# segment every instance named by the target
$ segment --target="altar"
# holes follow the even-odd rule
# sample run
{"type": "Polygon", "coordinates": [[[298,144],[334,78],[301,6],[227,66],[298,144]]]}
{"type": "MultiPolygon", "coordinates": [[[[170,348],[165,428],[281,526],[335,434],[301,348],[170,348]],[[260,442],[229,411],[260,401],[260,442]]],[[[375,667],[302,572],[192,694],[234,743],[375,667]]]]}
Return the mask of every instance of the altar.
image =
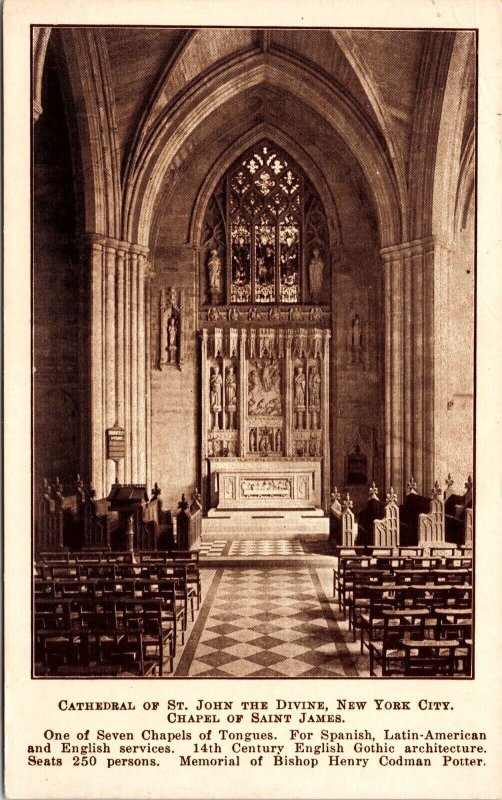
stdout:
{"type": "Polygon", "coordinates": [[[250,510],[254,509],[297,510],[321,509],[321,459],[266,459],[226,459],[210,458],[210,482],[211,508],[220,511],[250,510]]]}
{"type": "Polygon", "coordinates": [[[255,323],[239,326],[219,324],[208,325],[201,331],[202,435],[202,488],[207,516],[266,511],[322,516],[329,506],[329,330],[309,323],[296,327],[279,324],[260,326],[255,323]]]}

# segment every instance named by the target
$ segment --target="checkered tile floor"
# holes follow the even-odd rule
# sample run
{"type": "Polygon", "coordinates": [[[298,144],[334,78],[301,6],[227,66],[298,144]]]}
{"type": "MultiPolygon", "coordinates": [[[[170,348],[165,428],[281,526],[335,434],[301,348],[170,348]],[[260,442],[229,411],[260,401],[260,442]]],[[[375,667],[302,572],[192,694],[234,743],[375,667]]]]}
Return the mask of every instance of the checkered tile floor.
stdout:
{"type": "Polygon", "coordinates": [[[268,540],[218,540],[200,543],[200,558],[216,558],[228,556],[232,558],[246,558],[274,556],[299,556],[312,553],[323,554],[327,553],[325,541],[297,539],[272,539],[268,540]]]}
{"type": "Polygon", "coordinates": [[[229,551],[229,555],[240,557],[250,557],[264,555],[280,556],[301,555],[304,553],[302,543],[298,540],[247,540],[243,541],[233,541],[229,551]]]}
{"type": "Polygon", "coordinates": [[[356,660],[346,644],[345,638],[339,628],[333,604],[329,602],[326,592],[328,584],[321,581],[320,574],[331,571],[291,564],[286,568],[233,568],[217,569],[175,671],[175,676],[228,678],[233,677],[339,677],[358,676],[356,660]]]}

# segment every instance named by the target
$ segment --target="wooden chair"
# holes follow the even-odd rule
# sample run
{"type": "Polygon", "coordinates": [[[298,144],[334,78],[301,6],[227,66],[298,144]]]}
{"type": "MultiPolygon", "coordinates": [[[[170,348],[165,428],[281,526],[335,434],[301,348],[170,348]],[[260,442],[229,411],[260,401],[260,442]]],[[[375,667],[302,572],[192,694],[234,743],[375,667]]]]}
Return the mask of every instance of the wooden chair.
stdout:
{"type": "Polygon", "coordinates": [[[404,671],[404,676],[429,677],[444,675],[452,676],[455,671],[455,652],[460,644],[458,640],[436,640],[427,638],[420,640],[405,639],[402,643],[405,652],[404,671]]]}
{"type": "Polygon", "coordinates": [[[406,653],[403,643],[404,638],[420,640],[424,639],[425,627],[425,621],[428,614],[427,610],[410,608],[405,610],[383,610],[384,621],[381,641],[369,641],[369,668],[370,676],[375,676],[375,664],[380,664],[382,678],[395,674],[404,674],[406,653]]]}

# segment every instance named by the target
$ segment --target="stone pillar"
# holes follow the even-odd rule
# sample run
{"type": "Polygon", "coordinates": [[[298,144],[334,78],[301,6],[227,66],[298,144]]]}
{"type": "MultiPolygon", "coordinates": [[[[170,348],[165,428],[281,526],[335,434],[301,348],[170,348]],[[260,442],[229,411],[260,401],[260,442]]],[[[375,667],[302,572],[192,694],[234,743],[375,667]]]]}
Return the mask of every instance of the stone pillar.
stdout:
{"type": "Polygon", "coordinates": [[[146,341],[145,318],[145,257],[143,253],[138,253],[137,285],[137,330],[138,334],[137,355],[138,362],[137,367],[137,431],[138,449],[137,480],[141,483],[146,482],[146,372],[145,355],[146,341]]]}
{"type": "MultiPolygon", "coordinates": [[[[119,248],[117,252],[116,270],[117,274],[116,324],[117,322],[116,341],[116,420],[121,427],[125,428],[125,406],[124,383],[124,350],[126,335],[125,337],[124,317],[125,313],[124,290],[125,283],[124,278],[125,262],[126,254],[123,248],[119,248]]],[[[124,482],[124,459],[118,463],[117,470],[117,476],[120,482],[124,482]]]]}
{"type": "Polygon", "coordinates": [[[286,333],[285,350],[285,373],[284,377],[285,395],[285,411],[284,409],[286,423],[285,430],[285,455],[290,457],[292,454],[292,427],[293,423],[292,416],[291,390],[292,380],[292,335],[292,330],[288,329],[286,333]]]}
{"type": "Polygon", "coordinates": [[[126,445],[124,463],[124,482],[128,483],[132,482],[131,443],[131,339],[130,331],[131,329],[131,298],[132,294],[131,279],[131,263],[130,252],[127,251],[125,256],[124,269],[124,292],[123,296],[124,310],[124,385],[123,389],[124,399],[124,424],[126,445]]]}
{"type": "Polygon", "coordinates": [[[247,332],[244,328],[240,330],[239,351],[239,433],[240,437],[239,450],[240,457],[244,457],[249,447],[248,430],[248,420],[246,404],[248,395],[246,350],[247,344],[247,332]]]}
{"type": "Polygon", "coordinates": [[[131,479],[133,483],[138,483],[138,428],[137,424],[138,412],[138,291],[138,252],[132,251],[130,255],[130,275],[131,285],[130,308],[130,395],[131,399],[130,410],[130,439],[129,443],[131,455],[130,463],[131,479]]]}
{"type": "Polygon", "coordinates": [[[201,333],[201,407],[202,411],[201,416],[201,483],[202,497],[205,502],[206,510],[210,505],[210,493],[208,483],[207,440],[208,420],[207,418],[208,414],[209,400],[207,395],[208,391],[207,366],[208,348],[208,332],[205,327],[201,333]]]}
{"type": "Polygon", "coordinates": [[[328,514],[330,506],[330,462],[329,453],[330,431],[329,425],[330,421],[329,404],[329,383],[330,369],[329,371],[330,357],[329,346],[331,335],[330,330],[323,330],[323,363],[321,409],[322,418],[321,425],[323,437],[322,489],[323,509],[328,514]]]}
{"type": "Polygon", "coordinates": [[[149,324],[150,314],[146,251],[138,246],[95,235],[85,237],[85,263],[89,265],[90,277],[89,373],[90,395],[90,481],[99,497],[105,496],[117,476],[120,481],[145,483],[152,473],[148,469],[151,448],[148,418],[150,413],[149,375],[150,343],[149,324]],[[116,424],[125,429],[125,457],[115,468],[115,463],[106,457],[106,430],[116,424]]]}
{"type": "Polygon", "coordinates": [[[415,479],[420,492],[425,494],[426,490],[423,477],[424,461],[424,420],[423,416],[424,398],[424,332],[423,321],[424,317],[423,298],[423,289],[424,279],[422,259],[422,253],[420,249],[416,249],[411,252],[412,264],[412,286],[413,298],[412,329],[413,337],[410,355],[413,364],[412,393],[413,400],[411,429],[412,433],[412,446],[413,452],[411,472],[415,479]]]}
{"type": "MultiPolygon", "coordinates": [[[[404,404],[403,389],[403,268],[404,258],[400,257],[393,260],[390,271],[391,285],[391,409],[392,419],[391,440],[392,486],[398,486],[401,497],[403,493],[404,481],[403,469],[404,465],[403,429],[404,404]]],[[[386,491],[391,487],[387,486],[386,491]]]]}
{"type": "Polygon", "coordinates": [[[384,445],[385,449],[384,458],[384,465],[385,485],[388,486],[392,485],[392,455],[391,451],[392,431],[391,374],[391,283],[390,273],[392,268],[392,260],[386,259],[384,255],[384,343],[384,410],[385,414],[384,433],[384,445]]]}
{"type": "Polygon", "coordinates": [[[404,483],[413,475],[412,431],[413,417],[413,389],[412,385],[413,365],[412,357],[413,325],[412,262],[411,254],[408,250],[404,255],[403,292],[403,300],[404,318],[403,331],[404,353],[404,381],[403,385],[404,399],[404,415],[403,436],[404,458],[404,483]]]}
{"type": "Polygon", "coordinates": [[[145,286],[145,331],[146,337],[145,360],[145,402],[146,424],[146,481],[147,489],[149,492],[153,484],[152,467],[152,405],[151,382],[152,353],[151,344],[151,279],[152,275],[149,263],[145,262],[146,269],[145,286]]]}
{"type": "Polygon", "coordinates": [[[103,375],[104,366],[103,359],[103,279],[104,275],[103,262],[103,241],[98,238],[89,237],[86,242],[86,249],[88,253],[90,272],[89,288],[90,292],[90,362],[88,370],[90,390],[90,446],[91,452],[89,481],[95,489],[98,497],[103,497],[105,489],[105,439],[104,435],[105,421],[103,375]]]}
{"type": "MultiPolygon", "coordinates": [[[[115,322],[116,290],[115,284],[116,280],[116,247],[108,241],[105,247],[105,330],[104,334],[105,344],[105,428],[112,428],[116,422],[116,326],[115,322]]],[[[106,470],[105,493],[107,495],[115,479],[115,464],[110,459],[106,459],[106,470]]]]}
{"type": "Polygon", "coordinates": [[[384,276],[385,364],[385,474],[386,490],[393,486],[400,495],[404,494],[406,480],[413,474],[420,493],[427,494],[438,475],[448,472],[445,445],[444,417],[446,410],[446,372],[454,366],[445,364],[443,355],[447,348],[448,332],[447,307],[445,295],[450,251],[446,244],[432,237],[382,249],[384,276]]]}

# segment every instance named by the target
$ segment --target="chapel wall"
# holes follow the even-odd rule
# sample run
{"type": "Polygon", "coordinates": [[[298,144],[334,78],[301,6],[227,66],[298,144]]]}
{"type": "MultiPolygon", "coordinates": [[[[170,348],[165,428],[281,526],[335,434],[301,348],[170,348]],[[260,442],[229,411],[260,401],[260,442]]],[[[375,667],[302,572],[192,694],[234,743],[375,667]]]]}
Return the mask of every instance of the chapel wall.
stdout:
{"type": "MultiPolygon", "coordinates": [[[[206,137],[202,144],[181,154],[171,178],[167,181],[157,207],[150,256],[154,274],[152,280],[152,421],[153,455],[152,474],[162,487],[166,505],[175,505],[182,493],[200,482],[200,384],[198,320],[201,275],[197,250],[188,243],[190,219],[200,187],[212,165],[232,139],[232,131],[223,137],[220,131],[216,142],[206,137]],[[159,297],[161,289],[171,286],[183,289],[185,300],[183,327],[184,355],[181,370],[175,367],[158,370],[156,344],[159,340],[159,297]]],[[[343,486],[345,482],[347,454],[357,446],[367,454],[369,479],[380,480],[382,468],[381,445],[383,434],[382,329],[381,277],[375,223],[368,199],[364,195],[359,177],[349,172],[344,164],[327,158],[321,142],[304,145],[313,159],[320,165],[331,193],[336,199],[336,208],[326,209],[327,216],[338,216],[342,245],[333,255],[331,306],[331,330],[333,341],[331,350],[330,411],[331,485],[343,486]],[[355,313],[361,317],[363,348],[360,359],[353,363],[350,348],[350,325],[355,313]]]]}

